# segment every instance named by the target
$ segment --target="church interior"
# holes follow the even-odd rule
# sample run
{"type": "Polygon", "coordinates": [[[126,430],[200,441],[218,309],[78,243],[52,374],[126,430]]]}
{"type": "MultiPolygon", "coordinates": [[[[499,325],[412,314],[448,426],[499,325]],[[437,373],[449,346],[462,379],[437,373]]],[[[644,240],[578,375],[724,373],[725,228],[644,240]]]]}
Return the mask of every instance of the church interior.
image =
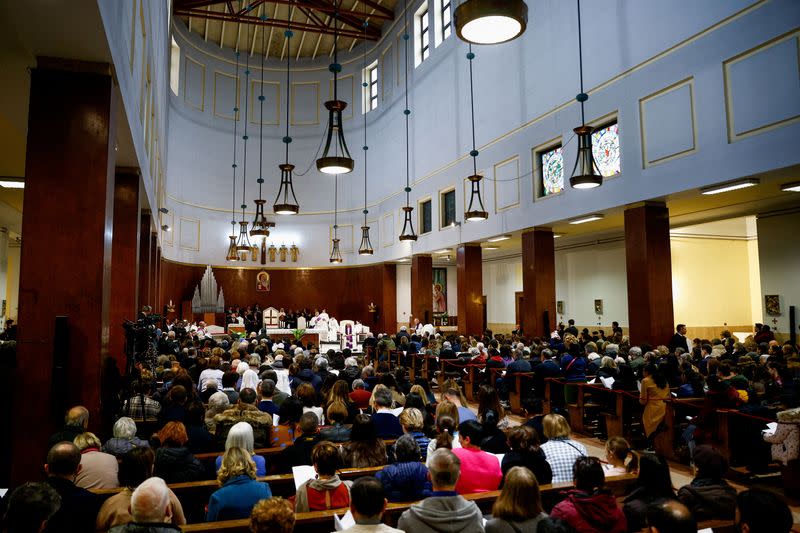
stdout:
{"type": "MultiPolygon", "coordinates": [[[[393,392],[392,412],[403,425],[420,399],[426,443],[460,432],[447,456],[437,445],[427,451],[429,476],[457,455],[462,467],[456,493],[485,517],[463,531],[575,531],[800,531],[800,254],[800,149],[790,147],[800,136],[800,2],[785,0],[31,0],[0,2],[0,366],[4,375],[0,478],[7,531],[23,531],[16,491],[59,492],[61,504],[35,520],[46,531],[96,531],[138,531],[125,522],[101,523],[107,499],[126,489],[130,500],[151,483],[124,484],[122,453],[111,485],[82,485],[81,471],[108,477],[85,453],[112,453],[81,442],[117,440],[119,420],[134,421],[141,446],[154,450],[155,472],[184,510],[158,519],[184,531],[279,531],[281,504],[262,498],[217,525],[211,510],[233,447],[214,432],[213,395],[227,395],[231,409],[254,398],[260,415],[276,393],[265,444],[254,421],[245,465],[268,466],[252,478],[289,501],[294,531],[330,531],[349,507],[357,531],[395,531],[414,524],[413,511],[442,495],[391,500],[385,475],[410,428],[381,441],[385,462],[361,465],[348,450],[359,424],[379,424],[381,388],[393,392]],[[543,516],[503,517],[500,503],[513,498],[505,465],[502,483],[467,491],[471,461],[457,447],[508,460],[520,427],[539,431],[534,449],[550,458],[557,443],[575,441],[606,470],[606,480],[580,496],[610,491],[616,524],[575,524],[560,491],[585,490],[577,480],[581,459],[571,459],[565,479],[552,460],[552,481],[530,472],[543,516]],[[311,411],[322,436],[341,426],[339,477],[354,481],[345,506],[314,508],[298,471],[282,470],[309,432],[301,427],[311,411]],[[648,461],[659,461],[671,472],[670,512],[627,508],[648,461]],[[683,491],[710,481],[698,479],[708,455],[725,466],[715,480],[731,491],[728,509],[697,509],[683,491]],[[205,470],[196,478],[170,479],[163,464],[171,423],[189,432],[188,454],[205,470]],[[74,447],[82,454],[74,485],[98,500],[93,516],[80,518],[75,494],[49,481],[74,447]],[[357,485],[382,482],[389,502],[377,519],[359,508],[357,485]],[[448,435],[439,421],[452,403],[462,409],[448,435]],[[329,414],[343,380],[347,419],[329,414]],[[290,424],[277,392],[304,408],[290,424]],[[550,416],[567,423],[565,436],[548,431],[550,416]],[[626,442],[620,465],[609,450],[616,438],[626,442]],[[356,406],[359,380],[370,403],[356,406]],[[197,445],[199,431],[217,446],[197,445]],[[268,530],[255,519],[270,510],[268,530]],[[543,529],[548,520],[572,529],[543,529]]],[[[315,468],[320,480],[326,439],[294,467],[315,468]]]]}

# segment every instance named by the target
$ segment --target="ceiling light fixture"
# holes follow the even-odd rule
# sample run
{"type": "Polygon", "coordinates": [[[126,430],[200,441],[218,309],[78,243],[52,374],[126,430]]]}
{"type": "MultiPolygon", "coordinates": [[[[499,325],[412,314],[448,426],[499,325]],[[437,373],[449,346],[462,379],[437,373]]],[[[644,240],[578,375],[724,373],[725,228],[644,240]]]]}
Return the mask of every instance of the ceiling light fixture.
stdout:
{"type": "MultiPolygon", "coordinates": [[[[230,242],[226,256],[226,261],[233,262],[239,260],[239,255],[237,249],[237,237],[235,232],[236,222],[235,206],[237,173],[237,165],[236,161],[237,151],[238,129],[238,91],[234,96],[234,104],[233,108],[234,118],[233,143],[232,183],[231,235],[229,235],[230,242]]],[[[240,54],[237,50],[235,54],[236,60],[236,74],[235,79],[237,87],[239,80],[239,60],[240,54]]]]}
{"type": "MultiPolygon", "coordinates": [[[[249,119],[248,113],[249,107],[249,98],[245,98],[244,123],[244,132],[242,137],[243,143],[243,160],[242,183],[242,198],[241,209],[242,217],[239,223],[240,228],[236,246],[237,251],[240,253],[240,260],[246,261],[252,247],[249,237],[248,230],[248,224],[245,211],[247,206],[246,204],[247,154],[247,147],[249,137],[247,131],[249,119]]],[[[245,78],[245,82],[244,86],[249,89],[250,85],[249,80],[250,71],[249,66],[249,54],[246,54],[245,78]]],[[[239,121],[238,113],[234,113],[234,120],[239,121]]],[[[238,87],[238,75],[236,81],[236,87],[238,87]]],[[[236,96],[238,97],[238,90],[236,96]]]]}
{"type": "Polygon", "coordinates": [[[324,104],[329,113],[326,135],[326,143],[322,156],[316,162],[317,167],[320,172],[327,174],[344,174],[352,172],[355,163],[351,157],[345,140],[342,121],[342,111],[347,107],[347,103],[338,99],[338,75],[342,68],[338,61],[338,37],[339,1],[334,1],[334,61],[329,66],[329,71],[333,73],[333,100],[328,101],[324,104]]]}
{"type": "Polygon", "coordinates": [[[171,231],[171,227],[169,225],[165,224],[164,224],[162,225],[161,226],[161,230],[164,231],[168,232],[171,231]]]}
{"type": "Polygon", "coordinates": [[[335,175],[335,187],[334,200],[335,204],[334,211],[334,235],[332,241],[332,249],[329,261],[334,264],[339,264],[343,262],[343,260],[340,249],[340,240],[338,236],[338,175],[335,175]]]}
{"type": "MultiPolygon", "coordinates": [[[[370,237],[369,233],[370,229],[367,218],[368,213],[367,200],[367,155],[368,151],[367,136],[367,109],[365,105],[363,116],[364,126],[364,144],[362,148],[364,153],[364,207],[363,211],[364,219],[364,223],[361,228],[362,230],[362,238],[358,253],[362,256],[369,256],[373,255],[374,251],[370,241],[370,237]]],[[[363,22],[364,32],[364,42],[363,67],[364,77],[369,75],[367,68],[367,35],[368,21],[363,22]]],[[[367,92],[369,89],[369,84],[366,77],[362,83],[364,97],[368,102],[371,95],[367,92]]]]}
{"type": "Polygon", "coordinates": [[[405,83],[405,107],[403,112],[405,116],[405,134],[406,138],[405,142],[406,160],[406,186],[404,190],[406,194],[406,204],[402,209],[404,212],[404,221],[401,233],[397,240],[402,241],[416,241],[418,237],[414,230],[412,216],[413,208],[410,204],[410,194],[411,190],[410,183],[410,166],[409,143],[409,118],[411,113],[408,103],[408,77],[409,73],[408,50],[408,42],[410,37],[408,31],[408,1],[404,1],[404,22],[405,30],[403,36],[404,43],[405,65],[404,79],[405,83]]]}
{"type": "MultiPolygon", "coordinates": [[[[265,240],[270,234],[270,228],[275,226],[275,223],[267,220],[265,214],[265,208],[266,200],[263,199],[262,192],[264,182],[263,173],[263,117],[265,96],[264,95],[264,66],[266,54],[265,49],[266,42],[265,39],[266,32],[262,32],[261,80],[261,86],[259,98],[259,170],[257,182],[258,184],[258,199],[254,200],[256,207],[256,213],[250,229],[250,235],[254,237],[262,236],[262,248],[264,248],[265,240]]],[[[260,20],[266,21],[266,15],[261,15],[260,20]]],[[[290,55],[291,54],[287,54],[287,59],[290,55]]]]}
{"type": "Polygon", "coordinates": [[[473,76],[473,60],[476,56],[472,51],[472,44],[469,44],[469,50],[466,56],[469,62],[469,76],[470,98],[471,121],[472,131],[472,149],[469,155],[471,156],[473,165],[473,174],[467,178],[470,182],[471,190],[469,204],[464,214],[465,221],[482,221],[488,219],[488,214],[483,204],[480,189],[480,185],[482,177],[477,171],[477,157],[479,153],[476,148],[475,133],[475,118],[474,99],[473,76]]]}
{"type": "Polygon", "coordinates": [[[515,39],[525,31],[527,24],[528,7],[523,0],[467,0],[455,10],[454,17],[457,35],[466,42],[474,44],[498,44],[515,39]]]}
{"type": "Polygon", "coordinates": [[[25,186],[24,181],[20,180],[19,181],[7,179],[0,180],[0,187],[12,189],[24,189],[25,186]]]}
{"type": "Polygon", "coordinates": [[[433,253],[440,254],[448,254],[450,253],[450,249],[440,249],[442,250],[438,250],[435,252],[433,253]]]}
{"type": "Polygon", "coordinates": [[[554,240],[555,239],[559,238],[563,236],[563,234],[554,233],[553,236],[554,240]]]}
{"type": "Polygon", "coordinates": [[[569,220],[569,224],[575,225],[600,220],[604,218],[604,215],[600,213],[592,214],[574,218],[569,220]]]}
{"type": "Polygon", "coordinates": [[[713,195],[750,187],[758,185],[760,182],[756,177],[728,182],[718,185],[701,188],[700,190],[702,195],[713,195]]]}
{"type": "Polygon", "coordinates": [[[168,214],[169,212],[168,208],[162,207],[158,209],[159,212],[163,214],[168,214]]]}
{"type": "Polygon", "coordinates": [[[586,125],[584,105],[589,97],[584,91],[582,56],[582,40],[580,0],[577,0],[578,22],[578,36],[580,92],[575,98],[580,104],[582,125],[573,129],[578,139],[578,150],[574,167],[570,181],[571,187],[578,189],[588,189],[598,187],[602,184],[603,179],[594,160],[592,149],[592,135],[594,128],[586,125]]]}
{"type": "Polygon", "coordinates": [[[494,237],[487,239],[486,243],[487,242],[494,243],[499,242],[511,239],[513,237],[510,235],[501,235],[499,236],[494,237]]]}
{"type": "Polygon", "coordinates": [[[498,246],[485,246],[481,248],[484,250],[491,251],[500,249],[500,247],[498,246]]]}
{"type": "Polygon", "coordinates": [[[278,215],[295,215],[299,213],[299,205],[293,187],[293,171],[295,166],[289,163],[289,146],[292,141],[290,134],[290,123],[289,119],[290,99],[290,59],[291,55],[290,50],[290,39],[294,36],[290,28],[283,33],[286,39],[287,57],[286,86],[286,111],[285,120],[286,126],[285,135],[282,140],[285,146],[285,163],[278,165],[281,172],[279,190],[273,205],[273,212],[278,215]]]}
{"type": "Polygon", "coordinates": [[[800,182],[793,182],[791,183],[783,184],[781,187],[781,191],[788,192],[800,192],[800,182]]]}

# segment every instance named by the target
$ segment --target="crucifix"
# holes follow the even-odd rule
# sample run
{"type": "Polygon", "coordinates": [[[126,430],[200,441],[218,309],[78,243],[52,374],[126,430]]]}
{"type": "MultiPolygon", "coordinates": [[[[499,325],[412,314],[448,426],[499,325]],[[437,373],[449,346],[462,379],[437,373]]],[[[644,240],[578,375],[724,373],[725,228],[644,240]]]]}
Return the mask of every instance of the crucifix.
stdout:
{"type": "Polygon", "coordinates": [[[773,326],[773,330],[777,325],[778,321],[776,318],[773,318],[772,321],[774,328],[773,326]]]}

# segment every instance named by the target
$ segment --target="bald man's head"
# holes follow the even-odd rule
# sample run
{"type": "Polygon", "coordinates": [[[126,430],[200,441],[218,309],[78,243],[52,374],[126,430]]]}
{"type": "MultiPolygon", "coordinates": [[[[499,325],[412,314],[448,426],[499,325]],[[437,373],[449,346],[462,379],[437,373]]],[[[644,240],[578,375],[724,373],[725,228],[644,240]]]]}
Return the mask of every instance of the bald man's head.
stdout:
{"type": "Polygon", "coordinates": [[[83,406],[75,406],[68,411],[65,417],[65,424],[67,425],[79,427],[86,429],[88,425],[89,415],[88,409],[83,406]]]}
{"type": "Polygon", "coordinates": [[[164,480],[157,477],[151,477],[140,484],[131,496],[130,510],[134,522],[153,523],[171,522],[172,512],[169,496],[169,490],[164,480]]]}
{"type": "Polygon", "coordinates": [[[64,477],[73,477],[79,472],[81,459],[81,455],[79,449],[71,442],[63,441],[56,444],[49,450],[46,461],[45,469],[49,476],[64,477]]]}
{"type": "Polygon", "coordinates": [[[647,519],[651,533],[697,533],[697,524],[695,518],[686,506],[675,500],[666,500],[659,503],[653,504],[648,507],[647,514],[647,519]]]}

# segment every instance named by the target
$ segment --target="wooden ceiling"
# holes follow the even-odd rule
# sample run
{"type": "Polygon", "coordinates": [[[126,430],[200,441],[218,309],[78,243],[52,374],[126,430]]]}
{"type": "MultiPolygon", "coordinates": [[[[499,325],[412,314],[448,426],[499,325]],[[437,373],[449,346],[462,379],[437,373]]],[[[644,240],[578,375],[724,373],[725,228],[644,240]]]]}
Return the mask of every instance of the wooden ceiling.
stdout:
{"type": "Polygon", "coordinates": [[[173,14],[184,21],[189,30],[205,40],[227,48],[256,55],[266,54],[267,58],[283,60],[288,52],[294,59],[333,56],[334,34],[338,33],[338,45],[340,53],[350,51],[365,38],[370,41],[376,41],[381,37],[382,27],[394,20],[394,10],[397,0],[203,0],[173,0],[173,14]],[[291,39],[286,39],[283,32],[290,27],[294,34],[291,39]],[[338,25],[333,23],[338,9],[338,25]]]}

